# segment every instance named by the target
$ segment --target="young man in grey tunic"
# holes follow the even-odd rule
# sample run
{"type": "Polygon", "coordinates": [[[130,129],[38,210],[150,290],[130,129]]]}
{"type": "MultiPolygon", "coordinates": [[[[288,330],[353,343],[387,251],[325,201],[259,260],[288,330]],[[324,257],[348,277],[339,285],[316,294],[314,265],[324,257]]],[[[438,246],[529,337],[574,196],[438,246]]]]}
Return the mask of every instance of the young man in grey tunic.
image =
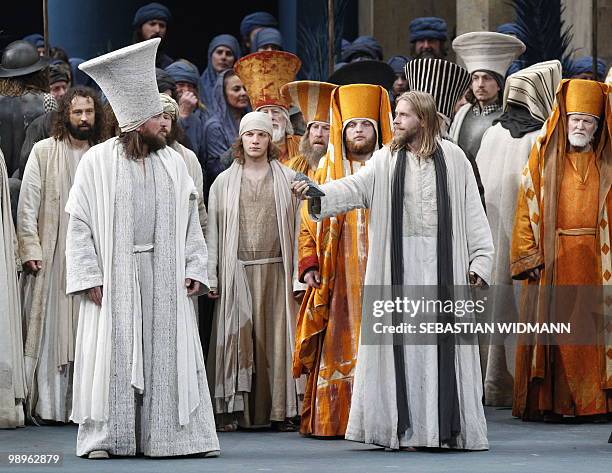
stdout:
{"type": "Polygon", "coordinates": [[[199,221],[195,185],[181,156],[166,145],[162,124],[162,108],[155,80],[154,60],[159,39],[152,39],[82,63],[80,67],[98,83],[111,104],[121,129],[121,135],[92,148],[81,159],[66,207],[70,215],[66,245],[67,293],[82,293],[76,345],[72,420],[79,424],[76,455],[107,459],[111,455],[173,456],[194,454],[218,456],[219,448],[195,315],[189,296],[208,291],[207,252],[199,221]]]}
{"type": "MultiPolygon", "coordinates": [[[[492,265],[493,247],[490,229],[481,204],[474,175],[464,153],[450,141],[440,139],[440,126],[433,97],[423,92],[411,91],[397,98],[393,143],[374,153],[368,164],[355,174],[320,186],[326,196],[308,201],[311,215],[316,220],[343,213],[355,208],[369,208],[369,254],[364,286],[437,286],[439,291],[453,285],[485,285],[489,279],[492,265]]],[[[445,340],[437,345],[399,344],[360,345],[346,439],[379,445],[392,449],[420,447],[435,447],[480,450],[488,449],[486,421],[482,404],[482,388],[478,348],[475,344],[456,345],[445,340]]],[[[308,183],[293,183],[293,192],[304,196],[308,183]]]]}

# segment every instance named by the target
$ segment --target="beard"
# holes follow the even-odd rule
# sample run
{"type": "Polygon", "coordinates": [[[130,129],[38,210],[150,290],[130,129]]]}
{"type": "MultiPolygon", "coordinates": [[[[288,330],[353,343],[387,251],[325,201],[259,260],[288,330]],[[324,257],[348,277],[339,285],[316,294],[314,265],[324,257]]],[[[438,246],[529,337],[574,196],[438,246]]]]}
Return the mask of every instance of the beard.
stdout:
{"type": "Polygon", "coordinates": [[[364,141],[359,142],[355,142],[351,140],[345,139],[345,145],[347,153],[354,155],[361,155],[370,154],[374,152],[376,143],[376,136],[373,137],[364,141]]]}
{"type": "Polygon", "coordinates": [[[580,148],[584,148],[590,144],[593,138],[593,134],[589,134],[585,135],[581,134],[569,134],[568,139],[570,143],[573,147],[580,148]]]}
{"type": "Polygon", "coordinates": [[[432,49],[425,49],[420,52],[420,53],[416,55],[416,59],[425,59],[429,58],[433,59],[437,59],[442,58],[432,49]]]}
{"type": "Polygon", "coordinates": [[[321,158],[326,154],[327,148],[324,143],[318,144],[313,145],[310,141],[309,133],[307,132],[302,138],[300,142],[300,153],[305,157],[309,164],[311,168],[316,168],[321,158]]]}
{"type": "Polygon", "coordinates": [[[281,143],[285,141],[286,129],[286,124],[282,123],[284,124],[279,124],[274,126],[273,128],[273,132],[272,139],[273,143],[277,144],[281,143]]]}
{"type": "Polygon", "coordinates": [[[393,136],[391,145],[391,149],[400,149],[404,148],[418,137],[418,132],[412,132],[408,130],[396,130],[393,136]]]}
{"type": "Polygon", "coordinates": [[[166,138],[162,135],[158,134],[151,134],[147,132],[141,132],[140,135],[142,140],[144,144],[146,144],[149,150],[149,153],[153,153],[167,146],[166,138]]]}
{"type": "Polygon", "coordinates": [[[93,137],[94,131],[91,125],[84,126],[75,126],[70,123],[66,123],[67,128],[70,136],[76,140],[83,141],[89,141],[93,137]]]}

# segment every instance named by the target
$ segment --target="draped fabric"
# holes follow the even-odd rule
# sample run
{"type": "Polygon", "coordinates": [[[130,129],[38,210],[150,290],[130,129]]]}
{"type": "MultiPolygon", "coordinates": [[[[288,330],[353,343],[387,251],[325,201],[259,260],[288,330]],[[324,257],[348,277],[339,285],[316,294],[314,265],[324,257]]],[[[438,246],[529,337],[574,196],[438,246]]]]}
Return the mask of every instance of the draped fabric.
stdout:
{"type": "Polygon", "coordinates": [[[0,380],[0,428],[12,428],[24,425],[23,402],[26,397],[26,384],[23,359],[22,328],[20,313],[21,307],[17,282],[17,261],[16,240],[11,211],[8,183],[8,175],[2,152],[0,150],[0,380]]]}
{"type": "MultiPolygon", "coordinates": [[[[442,149],[438,146],[433,156],[436,177],[437,229],[437,256],[438,298],[443,301],[452,299],[453,271],[452,230],[452,218],[446,164],[442,149]]],[[[461,432],[459,405],[455,372],[455,343],[453,334],[440,334],[438,338],[438,417],[440,444],[455,445],[455,437],[461,432]]],[[[393,297],[401,297],[399,289],[403,284],[404,279],[402,234],[403,224],[404,189],[406,166],[406,151],[403,147],[399,152],[393,175],[391,201],[392,227],[391,234],[391,279],[394,293],[393,297]]],[[[398,414],[397,432],[400,437],[410,426],[405,369],[404,349],[402,343],[402,335],[394,336],[394,364],[396,372],[396,394],[398,414]]],[[[399,314],[394,314],[394,324],[400,324],[402,319],[399,314]]],[[[452,322],[452,317],[439,314],[439,318],[446,318],[445,322],[452,322]]]]}
{"type": "Polygon", "coordinates": [[[501,117],[493,122],[493,125],[500,123],[502,127],[509,131],[512,137],[518,139],[531,132],[539,130],[542,126],[543,122],[536,119],[531,115],[527,109],[519,105],[509,104],[505,112],[501,116],[501,117]]]}
{"type": "MultiPolygon", "coordinates": [[[[545,288],[555,285],[600,285],[608,287],[612,283],[611,238],[609,215],[612,211],[612,110],[610,92],[605,88],[605,109],[600,121],[600,128],[594,146],[594,158],[585,153],[578,159],[567,151],[567,119],[565,99],[569,81],[563,80],[557,91],[556,105],[538,137],[523,171],[512,238],[511,257],[511,269],[513,278],[525,281],[530,270],[541,268],[539,281],[526,281],[526,285],[537,286],[537,292],[525,291],[522,296],[520,317],[522,321],[547,323],[554,309],[554,303],[545,288]]],[[[516,361],[513,414],[524,419],[539,420],[544,415],[587,415],[612,412],[612,341],[608,335],[601,345],[585,346],[577,350],[564,346],[555,347],[537,343],[529,345],[519,339],[516,361]],[[560,371],[560,366],[566,366],[568,370],[560,371]],[[597,371],[597,376],[593,376],[593,369],[597,371]]]]}
{"type": "Polygon", "coordinates": [[[219,74],[213,67],[212,62],[212,55],[215,49],[221,46],[227,46],[232,52],[236,62],[240,57],[240,46],[238,41],[234,36],[227,34],[222,34],[213,38],[209,44],[207,55],[207,66],[201,76],[199,81],[200,99],[206,107],[210,107],[214,100],[215,93],[214,92],[215,85],[219,74]]]}
{"type": "Polygon", "coordinates": [[[206,145],[205,162],[206,173],[205,194],[207,200],[209,188],[216,178],[226,167],[221,162],[221,156],[228,151],[232,144],[238,136],[239,125],[241,117],[251,109],[249,108],[241,111],[240,116],[235,115],[235,111],[228,104],[225,96],[224,87],[225,76],[233,70],[229,69],[218,74],[212,93],[212,98],[209,107],[209,118],[205,126],[205,141],[206,145]]]}

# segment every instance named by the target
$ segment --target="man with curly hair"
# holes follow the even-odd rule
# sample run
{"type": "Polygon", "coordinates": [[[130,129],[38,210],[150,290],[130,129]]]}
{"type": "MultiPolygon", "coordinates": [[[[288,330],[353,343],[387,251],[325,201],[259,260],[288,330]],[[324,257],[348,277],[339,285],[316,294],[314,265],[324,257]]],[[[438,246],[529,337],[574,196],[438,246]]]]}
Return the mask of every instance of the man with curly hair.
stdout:
{"type": "Polygon", "coordinates": [[[68,423],[71,409],[71,384],[79,301],[79,296],[66,295],[65,251],[68,216],[64,209],[79,161],[83,155],[91,146],[101,142],[104,123],[101,105],[95,91],[84,87],[75,87],[63,96],[53,126],[53,136],[35,143],[25,168],[18,207],[17,226],[20,256],[24,264],[26,289],[24,318],[28,319],[25,356],[28,388],[28,412],[33,418],[68,423]]]}
{"type": "Polygon", "coordinates": [[[296,172],[279,163],[280,150],[272,143],[273,123],[269,115],[261,112],[251,112],[241,119],[238,139],[233,146],[234,163],[219,175],[212,185],[209,196],[209,216],[206,239],[209,250],[208,270],[210,285],[209,297],[216,300],[215,315],[208,360],[213,400],[219,429],[227,431],[241,427],[261,427],[271,425],[281,431],[297,430],[291,419],[298,414],[297,385],[291,375],[291,355],[293,348],[296,307],[292,294],[293,253],[298,200],[288,191],[296,172]]]}

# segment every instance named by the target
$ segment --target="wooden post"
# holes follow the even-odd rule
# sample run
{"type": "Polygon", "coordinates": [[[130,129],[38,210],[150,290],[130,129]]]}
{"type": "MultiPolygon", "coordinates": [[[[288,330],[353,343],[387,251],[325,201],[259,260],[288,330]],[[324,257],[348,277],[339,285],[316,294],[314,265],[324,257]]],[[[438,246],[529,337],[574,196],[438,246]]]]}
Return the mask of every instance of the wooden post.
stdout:
{"type": "Polygon", "coordinates": [[[49,41],[48,20],[48,0],[43,0],[43,26],[44,32],[43,30],[44,40],[44,53],[48,58],[50,49],[49,45],[49,41]]]}
{"type": "Polygon", "coordinates": [[[335,41],[334,18],[334,0],[328,0],[328,65],[328,75],[330,76],[334,73],[335,59],[335,41]]]}
{"type": "Polygon", "coordinates": [[[592,58],[593,80],[599,80],[597,72],[597,57],[598,53],[597,48],[598,27],[597,23],[597,16],[598,4],[597,0],[592,0],[592,58]]]}

